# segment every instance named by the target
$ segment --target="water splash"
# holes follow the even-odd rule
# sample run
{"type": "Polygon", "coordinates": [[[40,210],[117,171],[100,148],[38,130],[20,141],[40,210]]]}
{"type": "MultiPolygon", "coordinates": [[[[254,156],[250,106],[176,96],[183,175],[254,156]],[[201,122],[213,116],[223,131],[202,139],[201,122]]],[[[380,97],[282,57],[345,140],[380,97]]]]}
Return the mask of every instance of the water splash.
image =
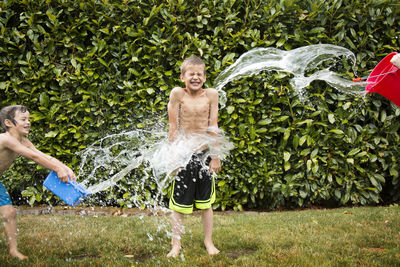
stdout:
{"type": "Polygon", "coordinates": [[[132,202],[134,206],[149,210],[155,213],[160,209],[164,209],[162,202],[166,191],[177,170],[186,166],[195,152],[208,148],[206,155],[217,155],[223,160],[227,155],[229,150],[233,149],[233,144],[227,139],[221,130],[213,129],[208,129],[208,132],[219,133],[215,136],[208,134],[199,134],[183,135],[172,143],[168,143],[168,133],[165,126],[161,124],[147,129],[140,129],[109,135],[97,141],[81,152],[81,159],[79,177],[85,177],[81,184],[86,187],[89,193],[94,194],[116,185],[124,178],[124,182],[131,188],[128,202],[132,202]]]}
{"type": "Polygon", "coordinates": [[[240,56],[237,61],[218,75],[214,82],[216,88],[220,94],[220,104],[222,109],[225,105],[226,101],[226,95],[222,88],[228,83],[235,80],[257,74],[263,71],[274,71],[291,73],[294,77],[290,81],[291,86],[297,91],[300,96],[303,96],[303,91],[313,80],[321,80],[326,82],[331,86],[345,93],[360,94],[364,94],[364,84],[360,83],[356,83],[350,80],[342,78],[341,75],[322,65],[327,62],[334,62],[343,57],[351,61],[354,67],[356,61],[354,53],[343,47],[327,44],[320,44],[302,47],[288,51],[281,50],[274,48],[257,48],[249,51],[240,56]],[[308,73],[320,68],[324,68],[319,70],[308,76],[308,73]]]}

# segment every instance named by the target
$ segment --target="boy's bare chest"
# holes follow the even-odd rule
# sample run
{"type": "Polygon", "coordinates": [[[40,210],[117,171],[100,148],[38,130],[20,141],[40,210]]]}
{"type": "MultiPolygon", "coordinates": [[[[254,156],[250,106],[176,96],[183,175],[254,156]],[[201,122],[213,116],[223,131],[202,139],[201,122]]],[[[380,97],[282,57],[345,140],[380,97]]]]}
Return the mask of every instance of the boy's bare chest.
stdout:
{"type": "Polygon", "coordinates": [[[18,155],[18,154],[11,150],[7,149],[0,149],[0,173],[1,173],[10,167],[13,162],[18,155]]]}
{"type": "Polygon", "coordinates": [[[205,96],[201,96],[203,97],[192,98],[188,97],[184,97],[182,100],[181,105],[181,116],[201,116],[203,115],[208,117],[210,107],[210,103],[208,98],[205,96]]]}

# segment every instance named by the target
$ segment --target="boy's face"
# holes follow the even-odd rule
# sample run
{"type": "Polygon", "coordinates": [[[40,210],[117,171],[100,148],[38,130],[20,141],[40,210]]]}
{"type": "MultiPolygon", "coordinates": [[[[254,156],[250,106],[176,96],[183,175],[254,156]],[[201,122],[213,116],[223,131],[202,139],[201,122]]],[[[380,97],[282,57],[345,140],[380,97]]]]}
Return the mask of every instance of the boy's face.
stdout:
{"type": "Polygon", "coordinates": [[[6,121],[8,128],[9,126],[8,131],[13,129],[13,131],[15,131],[19,134],[24,136],[29,134],[30,128],[30,115],[29,111],[23,112],[22,112],[19,110],[18,109],[15,113],[14,119],[15,121],[15,126],[10,120],[6,120],[6,121]]]}
{"type": "Polygon", "coordinates": [[[206,80],[205,69],[203,65],[188,65],[186,68],[184,73],[180,75],[182,82],[184,82],[186,88],[192,91],[196,91],[201,90],[206,80]]]}

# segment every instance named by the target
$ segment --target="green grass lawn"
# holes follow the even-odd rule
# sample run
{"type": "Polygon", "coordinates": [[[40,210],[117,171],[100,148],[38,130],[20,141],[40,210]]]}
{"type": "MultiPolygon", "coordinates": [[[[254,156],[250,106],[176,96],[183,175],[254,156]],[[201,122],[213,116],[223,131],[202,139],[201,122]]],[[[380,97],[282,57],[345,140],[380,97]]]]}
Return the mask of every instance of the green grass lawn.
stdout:
{"type": "Polygon", "coordinates": [[[49,215],[24,215],[18,217],[19,237],[19,246],[21,251],[30,257],[27,261],[21,262],[8,256],[4,233],[0,234],[0,266],[400,266],[400,207],[396,205],[388,207],[372,207],[276,212],[232,212],[224,213],[216,212],[214,218],[214,244],[222,251],[218,256],[209,257],[202,242],[203,238],[200,213],[185,217],[185,233],[182,238],[183,248],[181,256],[175,259],[167,259],[166,255],[170,248],[170,241],[166,233],[170,228],[168,216],[142,216],[136,215],[127,217],[99,216],[49,215]]]}

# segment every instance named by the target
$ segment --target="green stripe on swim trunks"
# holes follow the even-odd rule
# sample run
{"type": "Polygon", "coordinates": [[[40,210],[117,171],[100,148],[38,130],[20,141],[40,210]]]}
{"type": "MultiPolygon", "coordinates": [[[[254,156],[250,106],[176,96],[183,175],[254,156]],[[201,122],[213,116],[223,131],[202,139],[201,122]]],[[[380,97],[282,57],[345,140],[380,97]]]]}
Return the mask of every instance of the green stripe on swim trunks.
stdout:
{"type": "Polygon", "coordinates": [[[195,203],[196,208],[202,210],[211,208],[211,204],[212,205],[210,202],[206,203],[202,204],[204,203],[195,203]]]}
{"type": "Polygon", "coordinates": [[[209,199],[205,200],[195,200],[195,203],[201,203],[199,204],[205,203],[207,203],[211,202],[211,204],[215,202],[216,195],[215,190],[215,182],[213,177],[212,179],[211,194],[209,199]]]}
{"type": "Polygon", "coordinates": [[[177,207],[184,208],[192,208],[193,205],[192,204],[188,205],[182,204],[177,203],[173,198],[172,196],[170,199],[170,203],[172,202],[173,205],[177,207]]]}
{"type": "Polygon", "coordinates": [[[214,179],[213,182],[211,195],[211,198],[207,200],[196,200],[195,203],[196,208],[201,209],[206,209],[210,208],[213,203],[215,202],[216,196],[215,192],[215,188],[214,179]]]}
{"type": "Polygon", "coordinates": [[[190,204],[188,205],[182,204],[180,204],[175,201],[173,197],[174,197],[174,191],[175,185],[175,181],[173,181],[172,190],[171,188],[171,192],[170,203],[171,201],[174,203],[171,203],[175,206],[182,208],[190,208],[194,205],[190,204]]]}
{"type": "Polygon", "coordinates": [[[173,199],[174,193],[175,181],[173,181],[173,183],[171,191],[171,195],[169,203],[169,208],[178,212],[186,214],[189,214],[193,212],[193,205],[189,205],[179,204],[175,202],[174,197],[173,199]]]}
{"type": "Polygon", "coordinates": [[[186,214],[189,214],[193,212],[193,205],[187,206],[180,205],[174,202],[173,198],[171,198],[169,202],[169,208],[175,211],[186,214]]]}

